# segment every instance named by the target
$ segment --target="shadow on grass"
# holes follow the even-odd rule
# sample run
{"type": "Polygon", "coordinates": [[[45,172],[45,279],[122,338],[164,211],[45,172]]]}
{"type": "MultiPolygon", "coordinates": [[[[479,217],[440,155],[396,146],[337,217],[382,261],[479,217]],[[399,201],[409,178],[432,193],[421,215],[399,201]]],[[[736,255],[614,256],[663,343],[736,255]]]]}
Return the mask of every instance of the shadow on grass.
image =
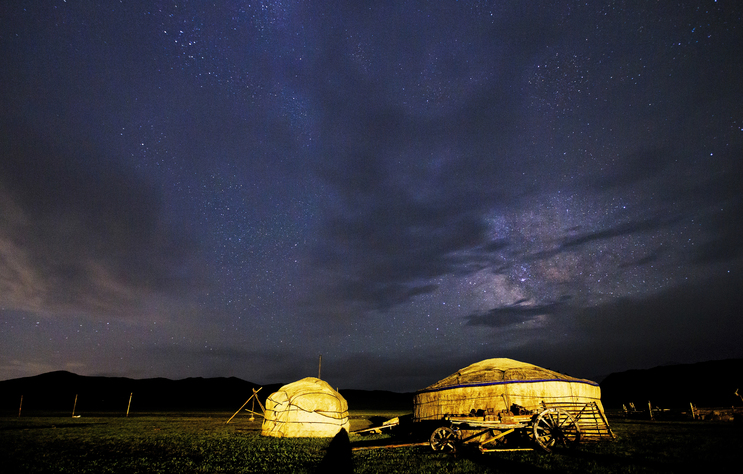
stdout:
{"type": "Polygon", "coordinates": [[[341,429],[339,433],[332,439],[327,449],[326,454],[322,460],[316,471],[318,474],[322,473],[335,474],[353,474],[353,468],[351,444],[348,433],[345,429],[341,429]]]}

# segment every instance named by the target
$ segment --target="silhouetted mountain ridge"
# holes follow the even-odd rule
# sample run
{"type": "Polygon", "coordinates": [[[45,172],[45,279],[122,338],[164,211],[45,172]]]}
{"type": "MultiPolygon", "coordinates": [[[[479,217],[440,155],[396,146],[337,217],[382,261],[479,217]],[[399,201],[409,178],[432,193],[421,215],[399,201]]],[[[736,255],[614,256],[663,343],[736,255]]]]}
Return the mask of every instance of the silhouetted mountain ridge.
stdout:
{"type": "Polygon", "coordinates": [[[622,404],[634,403],[638,408],[646,408],[649,400],[655,407],[688,409],[691,402],[698,407],[719,407],[742,406],[743,402],[735,393],[736,389],[743,391],[743,359],[727,359],[689,364],[665,365],[644,370],[632,370],[610,374],[601,383],[603,405],[607,408],[621,408],[622,404]]]}
{"type": "MultiPolygon", "coordinates": [[[[191,378],[172,380],[164,378],[134,379],[122,377],[83,376],[64,371],[55,371],[36,376],[0,381],[0,401],[4,411],[18,405],[23,395],[23,410],[71,411],[77,395],[76,413],[106,411],[125,412],[131,395],[131,408],[132,412],[153,411],[217,410],[237,409],[249,398],[254,388],[259,389],[259,385],[235,377],[223,378],[191,378]]],[[[266,385],[259,393],[262,403],[280,384],[266,385]]]]}
{"type": "MultiPolygon", "coordinates": [[[[80,414],[96,412],[116,412],[125,413],[131,396],[131,413],[162,411],[230,411],[239,409],[260,385],[236,377],[206,378],[199,377],[174,380],[164,378],[132,379],[123,377],[83,376],[65,371],[54,371],[36,376],[0,381],[0,410],[5,411],[17,410],[23,395],[23,413],[36,411],[71,412],[77,395],[76,413],[80,414]]],[[[341,393],[348,402],[351,409],[362,410],[412,410],[412,394],[381,391],[347,390],[341,389],[341,393]]],[[[263,405],[268,396],[279,389],[283,384],[270,384],[262,387],[258,393],[259,399],[263,405]]]]}

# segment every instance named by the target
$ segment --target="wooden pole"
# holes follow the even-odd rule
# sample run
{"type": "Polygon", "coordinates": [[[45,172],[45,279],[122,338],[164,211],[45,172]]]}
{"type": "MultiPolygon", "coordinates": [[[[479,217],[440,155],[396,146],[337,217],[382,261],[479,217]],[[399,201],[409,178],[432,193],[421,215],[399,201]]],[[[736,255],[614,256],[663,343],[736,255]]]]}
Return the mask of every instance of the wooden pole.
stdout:
{"type": "Polygon", "coordinates": [[[249,418],[249,421],[253,421],[255,420],[254,415],[254,408],[256,396],[255,398],[256,393],[254,388],[253,390],[254,392],[253,396],[251,396],[252,401],[251,410],[251,414],[249,418]]]}
{"type": "Polygon", "coordinates": [[[126,417],[128,417],[130,409],[131,402],[133,394],[133,392],[131,392],[126,413],[126,417]]]}
{"type": "Polygon", "coordinates": [[[21,395],[19,408],[18,417],[22,416],[21,415],[22,405],[23,399],[23,395],[21,395]]]}
{"type": "Polygon", "coordinates": [[[320,353],[319,358],[318,376],[318,379],[321,379],[321,370],[322,360],[322,356],[320,353]]]}
{"type": "Polygon", "coordinates": [[[73,419],[75,417],[76,401],[77,403],[78,393],[77,395],[76,393],[73,408],[72,415],[73,419]]]}
{"type": "Polygon", "coordinates": [[[254,414],[255,416],[254,407],[255,401],[257,400],[263,411],[265,417],[265,409],[260,401],[257,396],[257,394],[263,387],[259,387],[257,390],[252,388],[253,394],[249,398],[232,416],[229,420],[227,420],[226,424],[230,422],[252,399],[253,401],[252,408],[250,411],[251,415],[248,421],[254,421],[254,414]]]}
{"type": "Polygon", "coordinates": [[[256,394],[252,395],[251,396],[233,415],[227,420],[226,424],[230,422],[248,403],[253,397],[256,394]]]}
{"type": "MultiPolygon", "coordinates": [[[[254,395],[253,393],[254,401],[257,401],[262,410],[264,418],[265,418],[265,408],[258,397],[257,396],[257,392],[261,390],[263,388],[261,387],[257,390],[253,389],[254,395]]],[[[258,413],[253,413],[256,414],[258,413]]]]}

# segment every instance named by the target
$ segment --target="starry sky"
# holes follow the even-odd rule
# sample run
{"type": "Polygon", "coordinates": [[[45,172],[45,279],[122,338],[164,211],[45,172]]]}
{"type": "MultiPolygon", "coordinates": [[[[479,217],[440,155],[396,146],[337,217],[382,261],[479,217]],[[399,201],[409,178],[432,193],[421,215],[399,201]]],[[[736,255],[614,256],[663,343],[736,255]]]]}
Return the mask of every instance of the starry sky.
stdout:
{"type": "Polygon", "coordinates": [[[234,376],[260,384],[285,383],[316,374],[322,354],[322,378],[342,388],[415,391],[484,358],[507,357],[595,380],[615,371],[743,356],[743,7],[739,1],[373,1],[271,0],[177,1],[7,0],[0,11],[0,380],[65,369],[82,375],[172,378],[234,376]]]}

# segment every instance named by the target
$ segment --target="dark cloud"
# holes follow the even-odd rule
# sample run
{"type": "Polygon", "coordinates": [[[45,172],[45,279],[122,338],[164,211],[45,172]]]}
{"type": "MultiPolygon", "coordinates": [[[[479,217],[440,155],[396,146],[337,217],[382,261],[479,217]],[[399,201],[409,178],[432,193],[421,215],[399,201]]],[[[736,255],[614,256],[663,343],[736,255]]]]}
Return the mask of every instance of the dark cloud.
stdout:
{"type": "Polygon", "coordinates": [[[527,324],[533,321],[538,317],[543,316],[550,316],[564,311],[565,305],[560,302],[548,304],[528,305],[523,301],[517,304],[504,307],[494,308],[484,313],[470,315],[465,318],[467,326],[483,326],[495,328],[501,328],[527,324]]]}
{"type": "Polygon", "coordinates": [[[595,241],[604,240],[627,235],[635,235],[639,233],[647,232],[673,223],[674,219],[670,219],[664,218],[651,219],[617,224],[609,228],[578,236],[567,237],[561,245],[562,250],[573,248],[595,241]]]}
{"type": "Polygon", "coordinates": [[[2,231],[6,264],[2,266],[3,280],[7,282],[5,300],[41,311],[59,310],[75,312],[120,314],[140,306],[139,298],[148,293],[169,293],[190,284],[184,277],[192,272],[190,266],[196,246],[190,240],[162,220],[161,197],[156,187],[133,169],[120,165],[114,157],[107,156],[90,143],[49,141],[33,131],[19,127],[5,128],[0,166],[0,190],[3,202],[2,231]],[[31,301],[23,301],[30,294],[35,295],[31,301]]]}

